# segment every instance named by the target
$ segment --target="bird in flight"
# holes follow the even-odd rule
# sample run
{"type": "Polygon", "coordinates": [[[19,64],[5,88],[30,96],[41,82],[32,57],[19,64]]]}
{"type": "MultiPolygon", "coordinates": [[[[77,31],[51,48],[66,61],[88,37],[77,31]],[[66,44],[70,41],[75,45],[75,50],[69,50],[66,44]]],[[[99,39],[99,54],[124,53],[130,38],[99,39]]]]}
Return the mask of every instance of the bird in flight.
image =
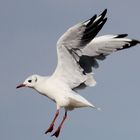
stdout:
{"type": "Polygon", "coordinates": [[[91,103],[82,96],[78,94],[78,91],[83,89],[89,86],[95,86],[96,82],[93,76],[93,68],[98,68],[99,66],[98,62],[105,60],[106,57],[112,53],[115,52],[132,47],[140,43],[140,41],[132,39],[126,38],[128,34],[110,35],[112,34],[95,37],[105,24],[107,20],[106,14],[108,9],[105,9],[99,16],[95,15],[88,20],[79,23],[68,29],[60,38],[57,43],[57,47],[58,63],[55,71],[51,76],[47,76],[33,75],[29,77],[21,84],[17,86],[17,88],[26,87],[32,88],[42,95],[46,96],[50,99],[56,103],[56,112],[54,117],[49,127],[46,131],[45,134],[53,131],[55,122],[59,114],[60,108],[64,108],[65,112],[64,116],[60,124],[56,130],[52,135],[53,136],[58,137],[60,133],[63,124],[67,117],[67,112],[72,110],[76,108],[85,107],[91,107],[95,109],[98,109],[91,103]]]}

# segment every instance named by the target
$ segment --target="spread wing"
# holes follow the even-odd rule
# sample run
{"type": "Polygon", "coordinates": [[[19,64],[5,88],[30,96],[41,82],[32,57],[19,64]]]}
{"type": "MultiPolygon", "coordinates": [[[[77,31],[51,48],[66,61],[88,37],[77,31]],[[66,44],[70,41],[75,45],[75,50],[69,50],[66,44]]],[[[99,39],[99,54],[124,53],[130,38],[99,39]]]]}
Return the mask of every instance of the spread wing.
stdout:
{"type": "Polygon", "coordinates": [[[106,35],[94,38],[85,48],[81,49],[82,53],[82,57],[81,55],[79,62],[82,68],[83,67],[84,67],[86,72],[88,73],[92,71],[92,67],[97,68],[99,67],[98,60],[104,60],[106,57],[114,52],[119,51],[125,49],[127,49],[136,45],[139,43],[140,43],[140,41],[138,40],[126,38],[127,36],[127,34],[120,34],[118,35],[106,35]]]}
{"type": "Polygon", "coordinates": [[[123,38],[127,35],[117,35],[115,36],[111,35],[107,35],[95,38],[95,37],[101,29],[105,23],[107,19],[105,16],[107,11],[107,9],[105,9],[99,16],[95,15],[90,19],[84,22],[78,24],[72,27],[65,32],[58,41],[57,44],[58,62],[57,67],[53,75],[53,76],[57,77],[66,84],[72,89],[81,89],[86,87],[87,86],[93,86],[97,83],[96,82],[93,77],[92,72],[92,67],[98,67],[98,63],[97,60],[102,60],[109,54],[110,54],[115,51],[130,47],[136,45],[140,41],[123,38]]]}
{"type": "Polygon", "coordinates": [[[90,86],[95,85],[96,82],[95,81],[93,78],[91,73],[84,73],[84,70],[80,65],[78,61],[79,61],[79,57],[77,53],[77,51],[80,51],[80,49],[84,48],[97,34],[101,29],[105,23],[107,19],[105,17],[107,10],[105,9],[102,14],[98,15],[100,16],[95,15],[90,19],[84,22],[77,24],[66,31],[60,38],[57,43],[57,47],[58,61],[57,67],[53,75],[65,83],[71,88],[73,89],[77,87],[85,87],[86,85],[90,86]]]}

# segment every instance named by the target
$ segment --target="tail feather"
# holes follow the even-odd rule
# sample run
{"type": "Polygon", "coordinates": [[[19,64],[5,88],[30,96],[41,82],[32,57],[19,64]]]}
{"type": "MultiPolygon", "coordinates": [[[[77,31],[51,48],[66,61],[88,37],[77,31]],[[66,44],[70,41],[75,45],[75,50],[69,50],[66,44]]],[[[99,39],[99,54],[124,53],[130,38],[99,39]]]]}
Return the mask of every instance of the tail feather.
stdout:
{"type": "Polygon", "coordinates": [[[69,96],[70,106],[74,108],[87,107],[91,107],[95,109],[99,110],[99,108],[97,108],[91,103],[83,97],[80,95],[74,92],[69,96]]]}

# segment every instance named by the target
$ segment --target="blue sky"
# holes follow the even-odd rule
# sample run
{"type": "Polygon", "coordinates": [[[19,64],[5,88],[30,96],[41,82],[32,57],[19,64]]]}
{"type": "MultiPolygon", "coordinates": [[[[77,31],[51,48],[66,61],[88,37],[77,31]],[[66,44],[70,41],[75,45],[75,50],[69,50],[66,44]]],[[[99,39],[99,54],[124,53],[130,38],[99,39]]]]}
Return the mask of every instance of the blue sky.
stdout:
{"type": "MultiPolygon", "coordinates": [[[[25,89],[17,90],[16,88],[17,84],[21,83],[26,77],[33,74],[50,75],[55,69],[57,62],[56,48],[55,45],[58,39],[68,28],[77,23],[90,18],[95,14],[100,14],[106,7],[108,10],[108,20],[99,35],[110,34],[128,33],[130,38],[140,39],[140,31],[139,27],[140,23],[139,10],[140,0],[119,0],[115,1],[75,0],[68,1],[64,0],[39,0],[1,0],[0,3],[0,81],[1,85],[0,90],[0,139],[7,140],[39,140],[54,139],[47,135],[44,134],[50,123],[55,112],[55,104],[45,97],[41,96],[31,89],[25,89]]],[[[80,94],[97,106],[102,108],[102,111],[98,111],[88,108],[79,109],[69,112],[67,121],[65,123],[60,136],[58,139],[65,139],[69,140],[74,139],[78,139],[83,140],[87,139],[102,140],[115,140],[122,139],[133,140],[131,139],[139,140],[140,136],[140,112],[139,108],[140,104],[140,90],[139,86],[140,82],[139,74],[140,68],[140,45],[136,47],[113,54],[106,59],[105,61],[100,63],[100,68],[95,71],[95,78],[98,84],[93,88],[89,88],[81,92],[80,94]]],[[[58,119],[56,126],[60,121],[64,112],[62,109],[62,113],[58,119]]]]}

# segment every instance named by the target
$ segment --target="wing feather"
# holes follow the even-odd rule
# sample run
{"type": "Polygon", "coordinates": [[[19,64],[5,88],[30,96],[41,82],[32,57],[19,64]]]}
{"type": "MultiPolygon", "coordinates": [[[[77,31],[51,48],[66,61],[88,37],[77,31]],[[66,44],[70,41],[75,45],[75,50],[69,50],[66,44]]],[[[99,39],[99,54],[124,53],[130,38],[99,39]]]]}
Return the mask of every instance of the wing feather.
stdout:
{"type": "Polygon", "coordinates": [[[82,49],[82,54],[88,56],[92,56],[97,57],[101,55],[104,56],[106,56],[116,51],[117,51],[129,48],[138,44],[139,42],[140,44],[140,41],[132,39],[124,38],[127,37],[127,34],[120,34],[118,35],[106,35],[94,38],[95,39],[91,41],[86,47],[82,49]]]}
{"type": "Polygon", "coordinates": [[[92,76],[92,73],[85,73],[84,68],[79,64],[81,48],[84,48],[97,34],[101,29],[105,23],[107,19],[105,16],[107,11],[107,9],[105,9],[99,16],[95,15],[90,19],[84,22],[76,24],[76,25],[68,29],[60,38],[57,43],[57,47],[58,61],[57,67],[53,75],[56,76],[57,76],[63,81],[66,83],[73,89],[77,87],[82,87],[79,85],[87,85],[83,87],[90,86],[92,86],[96,84],[96,83],[92,76]]]}
{"type": "Polygon", "coordinates": [[[96,82],[93,77],[92,68],[97,68],[99,67],[98,60],[103,60],[107,57],[106,56],[114,52],[132,47],[139,43],[140,43],[140,41],[126,38],[127,34],[113,35],[106,35],[98,37],[95,38],[95,37],[101,29],[105,23],[107,19],[105,16],[106,16],[107,9],[105,9],[99,16],[95,15],[90,19],[84,22],[77,24],[74,26],[68,29],[60,38],[57,43],[57,47],[58,61],[57,67],[53,75],[69,86],[70,88],[74,90],[86,88],[84,87],[89,86],[93,86],[97,83],[96,82]]]}

